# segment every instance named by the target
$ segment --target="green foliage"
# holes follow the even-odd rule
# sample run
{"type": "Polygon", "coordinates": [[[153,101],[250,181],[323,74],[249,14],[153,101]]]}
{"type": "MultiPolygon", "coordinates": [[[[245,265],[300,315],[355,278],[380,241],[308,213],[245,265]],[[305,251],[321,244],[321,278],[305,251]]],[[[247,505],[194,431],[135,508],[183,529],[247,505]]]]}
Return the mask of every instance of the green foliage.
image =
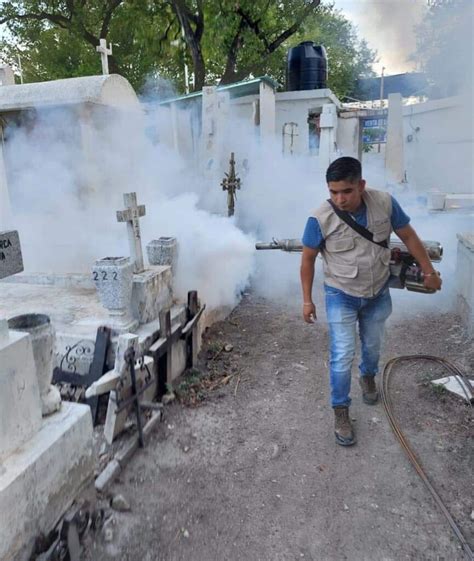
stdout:
{"type": "Polygon", "coordinates": [[[284,85],[286,54],[289,47],[309,39],[326,46],[329,59],[329,87],[340,96],[351,93],[356,77],[372,75],[370,67],[376,55],[357,36],[353,26],[331,3],[317,7],[315,1],[299,0],[256,2],[252,0],[211,0],[204,2],[196,0],[70,0],[66,2],[54,0],[18,0],[0,3],[0,21],[5,22],[8,29],[7,38],[1,45],[3,59],[16,67],[17,54],[21,53],[25,81],[34,81],[101,73],[100,58],[95,49],[101,37],[113,44],[113,56],[109,58],[110,71],[119,73],[126,77],[137,90],[160,91],[159,77],[171,80],[178,92],[184,92],[184,63],[196,77],[196,88],[200,90],[203,84],[230,83],[247,78],[268,74],[284,85]],[[183,39],[180,20],[185,31],[183,39]]]}
{"type": "Polygon", "coordinates": [[[369,138],[369,141],[364,142],[363,145],[362,150],[364,153],[368,153],[372,151],[375,143],[377,143],[377,140],[385,130],[381,128],[369,128],[364,130],[364,136],[369,138]]]}

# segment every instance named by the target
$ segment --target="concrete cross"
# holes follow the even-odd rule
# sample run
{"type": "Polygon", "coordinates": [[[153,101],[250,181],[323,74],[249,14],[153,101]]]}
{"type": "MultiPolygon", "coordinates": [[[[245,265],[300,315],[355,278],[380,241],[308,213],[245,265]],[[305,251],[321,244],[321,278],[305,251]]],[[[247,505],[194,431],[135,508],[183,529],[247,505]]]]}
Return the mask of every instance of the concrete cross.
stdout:
{"type": "Polygon", "coordinates": [[[107,44],[106,39],[100,38],[100,45],[96,47],[96,51],[100,53],[101,55],[102,71],[103,75],[108,75],[109,73],[108,60],[108,56],[112,54],[112,46],[110,43],[110,48],[107,48],[107,44]]]}
{"type": "Polygon", "coordinates": [[[128,234],[130,250],[130,256],[134,265],[134,272],[139,273],[144,271],[144,264],[139,221],[139,218],[146,214],[145,205],[137,205],[137,196],[135,192],[124,194],[124,202],[126,209],[122,211],[117,211],[117,222],[126,222],[128,234]]]}

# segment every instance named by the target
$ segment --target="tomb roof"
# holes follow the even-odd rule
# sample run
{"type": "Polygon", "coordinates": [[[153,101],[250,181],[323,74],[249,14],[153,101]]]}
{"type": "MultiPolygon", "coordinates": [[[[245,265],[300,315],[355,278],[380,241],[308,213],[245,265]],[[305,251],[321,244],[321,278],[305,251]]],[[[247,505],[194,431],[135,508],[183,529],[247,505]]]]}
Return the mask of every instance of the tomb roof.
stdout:
{"type": "Polygon", "coordinates": [[[94,76],[81,77],[34,83],[6,86],[0,87],[0,112],[4,112],[42,106],[57,106],[89,103],[117,107],[139,105],[138,99],[132,87],[126,79],[119,75],[94,76]]]}
{"type": "MultiPolygon", "coordinates": [[[[218,92],[225,91],[229,92],[231,98],[235,98],[250,95],[255,95],[259,93],[260,83],[265,83],[270,86],[276,91],[279,85],[274,79],[269,76],[265,75],[263,76],[222,86],[217,86],[218,92]]],[[[161,102],[160,105],[165,105],[171,103],[190,100],[201,97],[202,95],[202,91],[197,91],[189,94],[167,99],[161,102]]]]}

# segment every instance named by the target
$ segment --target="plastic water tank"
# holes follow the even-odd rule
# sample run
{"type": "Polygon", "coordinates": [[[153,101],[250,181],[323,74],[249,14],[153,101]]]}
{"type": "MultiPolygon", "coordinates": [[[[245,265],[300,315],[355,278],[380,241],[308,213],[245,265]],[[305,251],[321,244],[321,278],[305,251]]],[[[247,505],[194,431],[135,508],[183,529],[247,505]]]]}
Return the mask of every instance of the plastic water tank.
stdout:
{"type": "Polygon", "coordinates": [[[287,63],[287,91],[319,89],[326,88],[327,80],[327,57],[325,48],[321,45],[316,45],[311,41],[305,41],[294,47],[290,48],[288,52],[287,63]]]}

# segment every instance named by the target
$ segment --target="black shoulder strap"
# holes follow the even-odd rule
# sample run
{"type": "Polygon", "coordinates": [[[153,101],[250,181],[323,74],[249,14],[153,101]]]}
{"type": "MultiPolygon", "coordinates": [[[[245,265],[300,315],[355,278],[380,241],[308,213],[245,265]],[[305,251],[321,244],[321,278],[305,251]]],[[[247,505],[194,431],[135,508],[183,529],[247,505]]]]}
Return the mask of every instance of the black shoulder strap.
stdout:
{"type": "Polygon", "coordinates": [[[342,220],[350,227],[366,239],[371,242],[382,247],[389,248],[387,240],[379,242],[374,241],[373,237],[373,233],[363,226],[359,224],[351,217],[349,213],[341,210],[335,205],[331,199],[326,200],[331,206],[338,217],[342,220]]]}

